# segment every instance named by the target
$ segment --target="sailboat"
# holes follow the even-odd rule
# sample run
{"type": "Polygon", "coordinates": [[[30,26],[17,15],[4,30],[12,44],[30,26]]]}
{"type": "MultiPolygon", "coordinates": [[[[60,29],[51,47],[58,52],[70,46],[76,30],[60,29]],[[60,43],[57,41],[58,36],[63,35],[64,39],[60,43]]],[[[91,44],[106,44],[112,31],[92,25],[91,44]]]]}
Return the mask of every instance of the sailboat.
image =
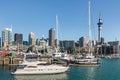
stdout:
{"type": "Polygon", "coordinates": [[[59,51],[58,42],[58,16],[56,14],[56,45],[55,52],[53,52],[53,59],[65,60],[69,60],[69,58],[67,54],[59,51]]]}
{"type": "Polygon", "coordinates": [[[79,58],[75,59],[75,62],[78,64],[85,66],[98,66],[100,63],[100,59],[95,57],[93,54],[94,53],[90,50],[93,48],[92,45],[92,36],[90,26],[90,0],[88,0],[88,22],[89,36],[88,49],[88,53],[79,58]]]}

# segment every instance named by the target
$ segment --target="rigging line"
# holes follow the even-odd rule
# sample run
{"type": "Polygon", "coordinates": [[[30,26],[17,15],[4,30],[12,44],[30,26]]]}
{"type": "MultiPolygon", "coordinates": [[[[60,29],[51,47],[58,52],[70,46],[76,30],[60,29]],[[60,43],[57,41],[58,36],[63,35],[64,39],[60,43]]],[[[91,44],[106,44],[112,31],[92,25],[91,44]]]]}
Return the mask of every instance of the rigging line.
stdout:
{"type": "MultiPolygon", "coordinates": [[[[59,35],[58,33],[59,40],[61,40],[62,41],[61,46],[63,48],[64,48],[63,41],[63,34],[61,30],[61,27],[60,27],[59,27],[58,31],[59,35]]],[[[60,24],[58,25],[60,26],[60,24]]]]}

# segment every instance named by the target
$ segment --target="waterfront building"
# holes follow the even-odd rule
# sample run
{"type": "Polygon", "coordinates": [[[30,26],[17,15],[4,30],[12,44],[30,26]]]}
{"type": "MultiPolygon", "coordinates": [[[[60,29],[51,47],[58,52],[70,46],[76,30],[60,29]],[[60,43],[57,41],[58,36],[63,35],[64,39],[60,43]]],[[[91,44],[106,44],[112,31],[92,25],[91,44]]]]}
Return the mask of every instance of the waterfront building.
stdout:
{"type": "Polygon", "coordinates": [[[47,39],[42,38],[41,40],[40,38],[40,46],[42,50],[41,49],[41,53],[46,53],[47,51],[48,43],[47,39]]]}
{"type": "Polygon", "coordinates": [[[62,51],[66,51],[70,52],[70,53],[74,51],[75,47],[75,43],[74,40],[64,40],[59,42],[60,48],[62,51]]]}
{"type": "Polygon", "coordinates": [[[55,47],[55,29],[53,28],[52,27],[49,31],[49,46],[54,47],[55,47]]]}
{"type": "Polygon", "coordinates": [[[113,48],[110,44],[106,43],[105,43],[100,46],[102,47],[99,47],[99,51],[98,49],[99,54],[104,55],[108,55],[113,53],[113,48]]]}
{"type": "Polygon", "coordinates": [[[80,53],[80,44],[78,40],[76,43],[75,41],[75,52],[80,53]]]}
{"type": "Polygon", "coordinates": [[[2,32],[2,46],[5,48],[9,46],[10,45],[12,45],[12,28],[5,28],[2,32]]]}
{"type": "Polygon", "coordinates": [[[40,39],[36,39],[36,45],[39,46],[48,46],[48,40],[43,38],[43,37],[40,39]]]}
{"type": "Polygon", "coordinates": [[[40,42],[38,38],[36,40],[36,45],[39,46],[40,44],[40,42]]]}
{"type": "Polygon", "coordinates": [[[40,46],[44,47],[48,46],[48,41],[46,39],[42,38],[41,40],[40,38],[40,46]]]}
{"type": "Polygon", "coordinates": [[[80,38],[79,41],[80,47],[87,47],[87,41],[85,36],[84,36],[80,38]]]}
{"type": "Polygon", "coordinates": [[[29,44],[28,41],[23,41],[23,45],[26,46],[30,45],[29,44]]]}
{"type": "Polygon", "coordinates": [[[76,43],[75,41],[75,47],[80,47],[80,44],[78,40],[76,43]]]}
{"type": "Polygon", "coordinates": [[[120,41],[112,41],[107,43],[110,44],[111,48],[112,48],[111,51],[112,54],[120,54],[120,41]]]}
{"type": "Polygon", "coordinates": [[[32,32],[30,32],[29,37],[29,45],[35,45],[36,43],[36,35],[32,32]]]}
{"type": "Polygon", "coordinates": [[[14,39],[16,45],[21,44],[23,44],[23,34],[15,33],[14,38],[14,39]]]}
{"type": "Polygon", "coordinates": [[[93,47],[97,45],[97,40],[92,40],[92,45],[93,47]]]}
{"type": "Polygon", "coordinates": [[[101,37],[101,44],[104,44],[105,40],[104,42],[104,37],[101,37]]]}

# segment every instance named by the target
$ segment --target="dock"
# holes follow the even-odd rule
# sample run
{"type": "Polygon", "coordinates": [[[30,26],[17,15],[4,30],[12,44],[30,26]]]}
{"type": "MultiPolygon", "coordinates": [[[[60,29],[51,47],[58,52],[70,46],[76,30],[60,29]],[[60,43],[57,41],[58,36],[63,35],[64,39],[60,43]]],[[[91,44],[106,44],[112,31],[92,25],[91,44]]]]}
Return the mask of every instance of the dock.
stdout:
{"type": "Polygon", "coordinates": [[[77,66],[84,67],[97,67],[101,65],[99,64],[77,64],[73,63],[75,64],[69,64],[69,66],[74,66],[79,67],[77,66]]]}
{"type": "Polygon", "coordinates": [[[19,63],[19,61],[23,60],[20,58],[15,58],[11,59],[8,57],[2,57],[4,58],[0,58],[0,64],[1,66],[8,65],[18,65],[19,63]]]}

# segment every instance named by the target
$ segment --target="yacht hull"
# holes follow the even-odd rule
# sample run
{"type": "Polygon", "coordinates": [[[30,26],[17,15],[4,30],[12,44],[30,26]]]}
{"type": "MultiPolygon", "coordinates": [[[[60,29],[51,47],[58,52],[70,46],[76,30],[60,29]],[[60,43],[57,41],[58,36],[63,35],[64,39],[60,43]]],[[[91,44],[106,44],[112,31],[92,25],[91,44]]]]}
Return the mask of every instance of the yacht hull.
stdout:
{"type": "Polygon", "coordinates": [[[13,72],[11,72],[11,74],[16,75],[31,75],[44,74],[56,74],[63,73],[67,71],[68,71],[69,67],[65,67],[53,68],[55,67],[51,68],[45,67],[47,68],[41,69],[43,68],[39,69],[29,69],[17,70],[13,72]]]}

